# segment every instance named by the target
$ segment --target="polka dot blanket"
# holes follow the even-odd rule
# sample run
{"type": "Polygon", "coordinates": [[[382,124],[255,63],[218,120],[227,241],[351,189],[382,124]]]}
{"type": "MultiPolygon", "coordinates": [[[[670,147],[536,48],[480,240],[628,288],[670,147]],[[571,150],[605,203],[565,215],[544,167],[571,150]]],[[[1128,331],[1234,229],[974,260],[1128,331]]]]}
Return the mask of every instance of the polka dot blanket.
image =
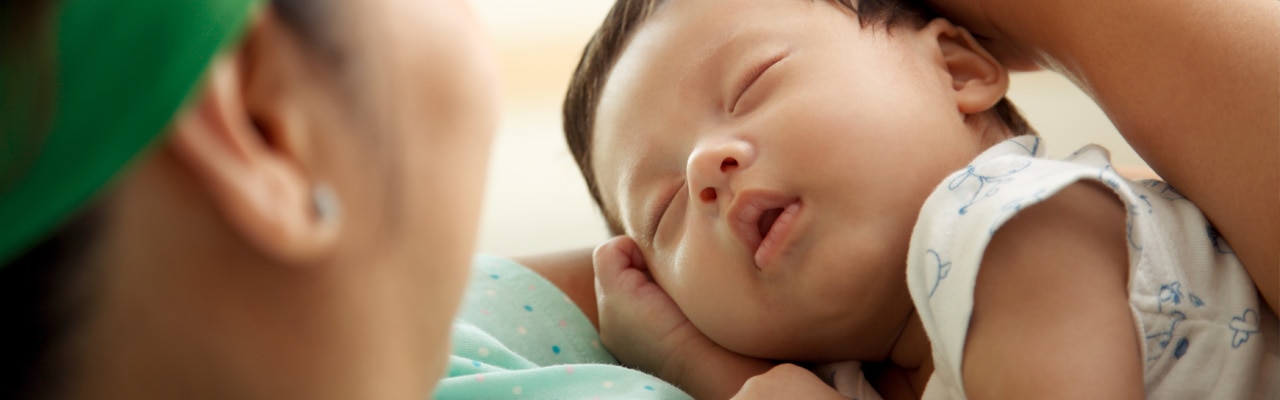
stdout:
{"type": "Polygon", "coordinates": [[[453,352],[449,361],[448,375],[438,386],[434,399],[692,399],[688,395],[666,382],[641,372],[623,367],[600,345],[598,334],[575,304],[555,286],[536,273],[509,259],[482,255],[474,259],[472,276],[461,308],[453,327],[453,352]]]}

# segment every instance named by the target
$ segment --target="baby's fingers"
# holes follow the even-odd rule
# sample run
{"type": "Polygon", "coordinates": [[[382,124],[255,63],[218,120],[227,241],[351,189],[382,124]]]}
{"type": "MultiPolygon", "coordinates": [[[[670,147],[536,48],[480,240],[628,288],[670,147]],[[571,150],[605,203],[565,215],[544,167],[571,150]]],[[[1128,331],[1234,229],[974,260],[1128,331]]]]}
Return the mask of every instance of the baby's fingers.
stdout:
{"type": "Polygon", "coordinates": [[[643,256],[638,247],[632,239],[626,236],[619,236],[611,239],[598,246],[593,253],[593,263],[596,279],[596,290],[598,298],[620,290],[633,290],[649,282],[644,272],[646,267],[643,256]]]}

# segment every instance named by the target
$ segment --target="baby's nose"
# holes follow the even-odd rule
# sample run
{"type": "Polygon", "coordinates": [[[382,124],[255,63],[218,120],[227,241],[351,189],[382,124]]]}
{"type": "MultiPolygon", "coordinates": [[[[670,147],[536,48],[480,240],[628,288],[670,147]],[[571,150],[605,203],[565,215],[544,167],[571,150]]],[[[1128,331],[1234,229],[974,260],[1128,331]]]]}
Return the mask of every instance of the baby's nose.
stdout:
{"type": "MultiPolygon", "coordinates": [[[[721,173],[726,175],[737,168],[738,164],[736,160],[732,158],[725,158],[721,163],[719,168],[721,173]]],[[[714,202],[717,198],[717,192],[715,187],[705,187],[700,193],[700,199],[705,202],[714,202]]]]}
{"type": "Polygon", "coordinates": [[[690,156],[688,168],[688,176],[691,192],[696,193],[701,203],[708,204],[715,204],[722,200],[729,201],[726,197],[731,197],[732,185],[733,178],[754,159],[754,150],[750,144],[739,140],[731,140],[714,143],[708,143],[698,146],[690,156]]]}

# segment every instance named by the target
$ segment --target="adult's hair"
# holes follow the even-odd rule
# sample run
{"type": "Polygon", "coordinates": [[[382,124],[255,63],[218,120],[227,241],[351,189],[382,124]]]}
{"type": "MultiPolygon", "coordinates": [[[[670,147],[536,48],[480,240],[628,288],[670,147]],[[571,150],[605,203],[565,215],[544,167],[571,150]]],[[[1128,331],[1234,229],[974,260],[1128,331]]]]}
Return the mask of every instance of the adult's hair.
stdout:
{"type": "MultiPolygon", "coordinates": [[[[93,312],[101,284],[98,267],[89,257],[109,221],[110,189],[105,189],[44,239],[0,267],[0,319],[5,325],[4,340],[0,341],[0,399],[45,399],[62,397],[64,389],[75,380],[76,362],[83,356],[73,344],[78,331],[93,312]]],[[[13,1],[0,4],[0,59],[6,60],[2,74],[6,85],[0,93],[0,104],[5,112],[25,113],[20,135],[7,135],[19,142],[4,144],[16,153],[0,151],[0,162],[20,162],[38,150],[56,97],[54,40],[57,1],[13,1]]],[[[329,0],[271,0],[270,6],[279,18],[322,62],[337,63],[342,58],[329,32],[329,0]]]]}
{"type": "MultiPolygon", "coordinates": [[[[667,0],[617,0],[587,45],[572,78],[563,104],[563,122],[566,141],[593,198],[605,217],[609,231],[613,234],[623,234],[624,230],[614,214],[605,208],[591,163],[592,159],[593,126],[600,97],[613,67],[627,46],[629,40],[657,8],[661,7],[667,0]]],[[[904,24],[914,24],[918,29],[938,15],[919,0],[811,0],[816,1],[832,1],[856,14],[863,26],[881,26],[888,29],[904,24]]],[[[1031,133],[1029,126],[1007,98],[1003,98],[990,110],[1017,135],[1031,133]]]]}

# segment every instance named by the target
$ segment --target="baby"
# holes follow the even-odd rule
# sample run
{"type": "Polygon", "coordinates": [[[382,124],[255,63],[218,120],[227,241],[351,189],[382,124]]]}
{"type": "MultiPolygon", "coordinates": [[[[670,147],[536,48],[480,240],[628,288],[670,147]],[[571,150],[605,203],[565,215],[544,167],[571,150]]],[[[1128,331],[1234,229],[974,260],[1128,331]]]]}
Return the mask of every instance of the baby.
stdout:
{"type": "Polygon", "coordinates": [[[1128,182],[1115,174],[1103,149],[1088,146],[1063,161],[1043,160],[1045,146],[1005,99],[1007,71],[964,30],[908,2],[764,0],[620,0],[585,52],[565,102],[566,137],[591,191],[614,232],[632,239],[601,248],[624,261],[625,271],[598,271],[601,284],[639,289],[657,306],[611,312],[607,290],[601,301],[601,337],[620,360],[673,382],[700,398],[732,395],[745,379],[778,361],[821,363],[852,360],[891,363],[907,386],[927,398],[964,398],[1004,390],[1071,389],[1071,393],[1164,398],[1244,398],[1277,392],[1275,317],[1226,243],[1191,203],[1160,181],[1128,182]],[[1038,371],[1037,379],[1010,381],[1024,371],[1038,371]]]}

